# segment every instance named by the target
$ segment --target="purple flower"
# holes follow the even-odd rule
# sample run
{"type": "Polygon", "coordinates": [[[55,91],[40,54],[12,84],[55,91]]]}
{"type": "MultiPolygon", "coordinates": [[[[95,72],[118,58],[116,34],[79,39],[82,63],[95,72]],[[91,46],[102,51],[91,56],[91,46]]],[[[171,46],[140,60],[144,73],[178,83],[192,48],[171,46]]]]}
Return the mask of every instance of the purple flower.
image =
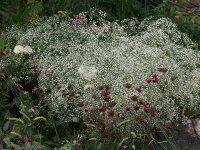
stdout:
{"type": "Polygon", "coordinates": [[[154,82],[153,83],[159,82],[159,79],[155,73],[154,75],[152,75],[144,81],[148,83],[154,82]]]}
{"type": "Polygon", "coordinates": [[[86,106],[84,110],[86,111],[84,112],[91,112],[92,110],[92,108],[88,106],[87,107],[86,106]]]}
{"type": "Polygon", "coordinates": [[[111,125],[115,124],[115,123],[114,119],[110,117],[108,120],[108,124],[113,124],[111,125]]]}
{"type": "Polygon", "coordinates": [[[106,111],[106,107],[104,106],[99,106],[99,111],[103,113],[106,111]]]}
{"type": "Polygon", "coordinates": [[[139,93],[143,92],[144,90],[144,88],[142,87],[140,87],[136,89],[139,93]]]}
{"type": "Polygon", "coordinates": [[[17,85],[16,83],[16,87],[20,90],[23,90],[24,88],[22,84],[18,83],[17,85]]]}
{"type": "Polygon", "coordinates": [[[0,50],[0,55],[4,55],[4,56],[8,54],[9,53],[8,50],[2,50],[1,52],[0,50]]]}
{"type": "Polygon", "coordinates": [[[74,145],[79,146],[81,145],[81,141],[78,139],[77,139],[73,141],[74,145]]]}
{"type": "Polygon", "coordinates": [[[148,119],[146,118],[144,118],[143,121],[143,123],[147,124],[148,123],[148,119]]]}

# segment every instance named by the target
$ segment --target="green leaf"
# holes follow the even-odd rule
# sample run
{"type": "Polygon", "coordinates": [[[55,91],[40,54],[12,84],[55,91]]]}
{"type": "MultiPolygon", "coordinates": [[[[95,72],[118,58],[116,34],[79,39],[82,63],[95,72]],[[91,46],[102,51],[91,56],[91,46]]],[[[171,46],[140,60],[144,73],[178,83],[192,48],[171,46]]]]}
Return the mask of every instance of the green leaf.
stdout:
{"type": "Polygon", "coordinates": [[[3,127],[3,131],[7,131],[9,127],[10,123],[10,120],[6,121],[6,122],[3,127]]]}
{"type": "Polygon", "coordinates": [[[0,40],[0,50],[3,50],[5,46],[4,42],[1,38],[0,40]]]}

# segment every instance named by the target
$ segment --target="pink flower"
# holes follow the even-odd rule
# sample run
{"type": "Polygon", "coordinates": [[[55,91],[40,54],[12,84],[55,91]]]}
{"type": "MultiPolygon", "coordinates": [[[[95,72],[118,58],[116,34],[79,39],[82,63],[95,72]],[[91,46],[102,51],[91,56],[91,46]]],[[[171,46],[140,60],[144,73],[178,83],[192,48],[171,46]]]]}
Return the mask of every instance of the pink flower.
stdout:
{"type": "Polygon", "coordinates": [[[41,90],[39,88],[35,87],[32,89],[32,93],[37,93],[41,90]]]}
{"type": "Polygon", "coordinates": [[[106,107],[104,106],[99,106],[99,111],[103,113],[106,111],[106,107]]]}
{"type": "Polygon", "coordinates": [[[1,52],[0,50],[0,55],[4,55],[4,56],[8,54],[9,53],[8,50],[2,50],[1,52]]]}
{"type": "Polygon", "coordinates": [[[143,123],[147,124],[148,123],[148,119],[147,118],[143,118],[143,123]]]}
{"type": "Polygon", "coordinates": [[[81,145],[81,141],[78,139],[77,139],[73,141],[74,145],[79,146],[81,145]]]}
{"type": "Polygon", "coordinates": [[[75,26],[86,18],[86,16],[84,12],[82,12],[77,15],[75,15],[73,20],[72,21],[72,25],[75,26]]]}
{"type": "Polygon", "coordinates": [[[131,110],[132,106],[130,105],[129,105],[125,107],[125,112],[127,112],[131,110]]]}
{"type": "Polygon", "coordinates": [[[92,96],[93,99],[96,99],[97,97],[96,93],[95,95],[94,93],[92,96]]]}
{"type": "MultiPolygon", "coordinates": [[[[36,73],[39,72],[39,68],[36,66],[37,67],[33,67],[31,70],[32,73],[36,73]]],[[[46,74],[45,73],[45,75],[46,75],[46,74]]]]}
{"type": "Polygon", "coordinates": [[[159,82],[159,80],[156,74],[152,75],[150,77],[145,80],[145,82],[149,83],[154,82],[154,83],[159,82]]]}
{"type": "Polygon", "coordinates": [[[104,22],[103,27],[104,32],[108,32],[110,28],[110,25],[109,24],[105,24],[104,22]]]}
{"type": "Polygon", "coordinates": [[[123,113],[124,112],[119,111],[121,112],[117,112],[117,116],[120,117],[122,117],[123,113]]]}
{"type": "Polygon", "coordinates": [[[47,75],[47,77],[50,76],[51,72],[49,69],[48,69],[44,71],[46,72],[44,73],[46,77],[47,75]]]}
{"type": "Polygon", "coordinates": [[[102,91],[99,93],[103,96],[107,96],[111,93],[107,91],[106,91],[102,91]]]}
{"type": "Polygon", "coordinates": [[[128,89],[129,89],[133,86],[131,84],[127,83],[123,84],[123,86],[128,89]]]}
{"type": "Polygon", "coordinates": [[[107,113],[109,117],[113,117],[115,113],[112,109],[109,109],[107,112],[107,113]]]}
{"type": "Polygon", "coordinates": [[[111,125],[115,124],[115,120],[114,122],[113,118],[110,117],[108,120],[108,124],[113,124],[111,125]]]}
{"type": "Polygon", "coordinates": [[[96,22],[92,22],[94,23],[90,26],[93,31],[94,31],[98,30],[98,26],[97,26],[96,22]]]}
{"type": "Polygon", "coordinates": [[[145,110],[149,110],[151,106],[150,105],[149,103],[145,102],[143,105],[145,110]]]}
{"type": "Polygon", "coordinates": [[[142,87],[140,87],[136,89],[139,93],[144,91],[144,88],[142,87]]]}
{"type": "Polygon", "coordinates": [[[169,70],[166,68],[157,68],[158,71],[164,73],[165,73],[169,70]]]}
{"type": "Polygon", "coordinates": [[[87,106],[87,108],[86,106],[84,110],[86,111],[84,112],[91,112],[93,109],[91,107],[87,106]]]}
{"type": "Polygon", "coordinates": [[[71,107],[73,103],[71,102],[73,101],[67,101],[67,107],[71,107]]]}
{"type": "Polygon", "coordinates": [[[177,78],[174,76],[173,75],[170,79],[172,80],[170,81],[175,81],[177,78]]]}
{"type": "Polygon", "coordinates": [[[16,87],[20,90],[23,90],[24,88],[22,84],[18,83],[17,85],[16,83],[16,87]]]}
{"type": "Polygon", "coordinates": [[[75,97],[76,95],[77,94],[73,91],[69,91],[68,94],[70,97],[75,97]]]}

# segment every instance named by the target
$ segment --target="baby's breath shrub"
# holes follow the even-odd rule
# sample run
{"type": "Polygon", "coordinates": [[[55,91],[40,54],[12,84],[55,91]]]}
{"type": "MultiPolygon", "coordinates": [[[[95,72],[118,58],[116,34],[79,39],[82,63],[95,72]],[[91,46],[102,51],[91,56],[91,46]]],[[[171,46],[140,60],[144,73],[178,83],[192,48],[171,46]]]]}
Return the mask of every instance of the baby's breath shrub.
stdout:
{"type": "MultiPolygon", "coordinates": [[[[166,119],[175,120],[179,120],[183,106],[192,109],[199,109],[199,83],[198,74],[199,54],[197,51],[197,45],[190,40],[187,35],[178,31],[176,25],[166,18],[162,18],[153,21],[151,18],[146,19],[137,26],[138,21],[134,19],[127,25],[120,25],[115,22],[96,21],[87,18],[92,15],[83,12],[71,18],[63,12],[48,18],[43,18],[31,24],[27,28],[17,27],[14,26],[2,35],[6,41],[8,48],[13,48],[17,44],[26,44],[31,46],[34,50],[32,65],[40,67],[41,73],[38,80],[41,89],[50,93],[45,96],[45,100],[52,110],[61,118],[66,121],[72,120],[72,117],[76,116],[77,108],[72,109],[72,113],[66,114],[67,101],[69,100],[67,94],[70,90],[75,91],[81,100],[92,103],[94,102],[88,90],[84,90],[84,86],[88,84],[93,85],[112,85],[112,94],[111,98],[117,102],[116,108],[129,103],[125,98],[127,89],[121,88],[123,84],[131,82],[132,86],[129,90],[129,94],[139,96],[152,104],[162,115],[166,119]],[[143,81],[150,77],[155,74],[159,80],[157,83],[143,81]],[[134,31],[136,35],[132,36],[126,32],[127,27],[134,31]],[[159,71],[159,68],[163,68],[168,71],[159,71]],[[62,85],[61,88],[56,88],[56,85],[62,85]]],[[[95,92],[92,88],[88,89],[95,92]]]]}

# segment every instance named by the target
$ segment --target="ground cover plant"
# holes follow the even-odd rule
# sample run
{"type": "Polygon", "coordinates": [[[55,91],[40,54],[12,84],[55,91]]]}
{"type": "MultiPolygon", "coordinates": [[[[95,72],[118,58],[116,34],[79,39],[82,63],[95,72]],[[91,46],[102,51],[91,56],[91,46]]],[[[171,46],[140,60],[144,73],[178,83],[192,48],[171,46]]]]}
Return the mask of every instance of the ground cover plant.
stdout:
{"type": "MultiPolygon", "coordinates": [[[[65,12],[60,11],[57,15],[42,18],[33,22],[27,27],[14,26],[3,32],[1,36],[5,43],[1,53],[1,79],[6,82],[2,86],[10,87],[3,91],[5,99],[1,101],[12,105],[10,115],[6,114],[1,118],[3,128],[1,136],[1,145],[13,149],[19,148],[26,149],[71,149],[106,149],[114,139],[113,149],[156,149],[160,147],[177,148],[166,129],[172,128],[172,122],[184,122],[186,110],[199,110],[199,57],[198,46],[189,39],[187,35],[179,31],[174,23],[169,18],[161,18],[157,20],[148,18],[141,22],[135,18],[123,20],[122,22],[110,22],[106,20],[106,13],[92,7],[90,13],[82,12],[72,18],[65,12]],[[19,113],[13,116],[12,111],[16,106],[19,113]],[[6,97],[12,102],[6,102],[6,97]],[[16,92],[12,92],[13,87],[16,92]]],[[[1,108],[4,112],[5,107],[1,108]]]]}

